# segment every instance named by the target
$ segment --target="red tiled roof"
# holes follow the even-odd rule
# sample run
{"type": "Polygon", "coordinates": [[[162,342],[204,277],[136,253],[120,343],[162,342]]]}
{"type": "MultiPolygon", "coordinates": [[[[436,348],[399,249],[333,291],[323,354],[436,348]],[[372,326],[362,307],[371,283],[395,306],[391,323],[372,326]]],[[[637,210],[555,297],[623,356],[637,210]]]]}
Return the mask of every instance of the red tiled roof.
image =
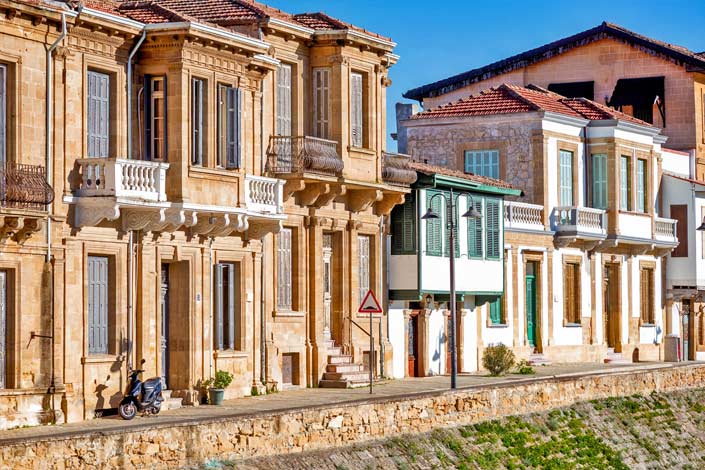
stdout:
{"type": "Polygon", "coordinates": [[[592,120],[609,120],[616,119],[653,127],[652,125],[606,106],[583,98],[566,98],[560,95],[542,88],[530,85],[525,87],[503,84],[498,87],[483,91],[477,95],[472,95],[466,98],[416,114],[410,119],[421,119],[505,114],[544,111],[562,114],[567,116],[592,120]]]}
{"type": "Polygon", "coordinates": [[[438,174],[462,179],[478,183],[480,184],[493,186],[506,189],[520,190],[520,189],[503,180],[483,176],[470,173],[465,173],[455,170],[439,166],[418,162],[410,162],[410,167],[420,173],[431,176],[438,174]]]}
{"type": "Polygon", "coordinates": [[[300,23],[314,30],[352,30],[370,35],[371,36],[388,41],[391,41],[391,39],[369,31],[338,19],[333,18],[321,12],[315,13],[304,13],[292,15],[300,23]]]}
{"type": "Polygon", "coordinates": [[[189,18],[172,11],[162,6],[150,1],[132,1],[128,2],[123,2],[118,9],[118,13],[136,21],[149,24],[173,22],[188,21],[189,18]]]}

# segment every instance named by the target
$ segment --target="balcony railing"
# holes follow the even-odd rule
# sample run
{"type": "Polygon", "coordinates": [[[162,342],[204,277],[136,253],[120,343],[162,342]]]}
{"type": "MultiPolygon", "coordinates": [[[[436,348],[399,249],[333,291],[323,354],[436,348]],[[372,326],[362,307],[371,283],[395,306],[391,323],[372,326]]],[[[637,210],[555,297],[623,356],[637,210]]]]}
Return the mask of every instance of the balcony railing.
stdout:
{"type": "Polygon", "coordinates": [[[660,218],[655,218],[654,222],[655,224],[655,239],[663,241],[677,241],[677,221],[672,219],[660,218]]]}
{"type": "Polygon", "coordinates": [[[505,229],[534,230],[544,231],[543,215],[544,207],[539,205],[510,201],[505,201],[504,206],[504,211],[505,229]]]}
{"type": "Polygon", "coordinates": [[[88,158],[76,160],[80,168],[81,184],[76,194],[80,197],[113,197],[135,199],[152,202],[162,202],[167,200],[165,188],[166,172],[170,164],[160,162],[122,159],[114,158],[88,158]]]}
{"type": "Polygon", "coordinates": [[[604,210],[584,207],[579,207],[563,206],[554,208],[552,216],[552,222],[554,229],[558,235],[565,234],[565,233],[575,235],[579,234],[605,236],[606,234],[606,213],[604,210]]]}
{"type": "Polygon", "coordinates": [[[270,214],[279,214],[283,212],[283,189],[284,181],[278,179],[249,175],[245,175],[245,198],[247,210],[270,214]]]}
{"type": "Polygon", "coordinates": [[[43,210],[47,204],[50,204],[54,198],[54,192],[51,186],[46,182],[46,172],[43,166],[6,163],[0,166],[0,206],[5,207],[23,209],[43,210]]]}
{"type": "Polygon", "coordinates": [[[308,136],[271,136],[267,154],[268,159],[267,170],[270,174],[283,175],[291,174],[296,175],[311,173],[329,176],[342,176],[343,162],[337,150],[337,142],[308,136]]]}
{"type": "Polygon", "coordinates": [[[415,182],[417,178],[416,171],[410,168],[411,159],[408,155],[391,153],[383,152],[382,171],[382,177],[383,181],[389,184],[400,185],[407,186],[415,182]]]}

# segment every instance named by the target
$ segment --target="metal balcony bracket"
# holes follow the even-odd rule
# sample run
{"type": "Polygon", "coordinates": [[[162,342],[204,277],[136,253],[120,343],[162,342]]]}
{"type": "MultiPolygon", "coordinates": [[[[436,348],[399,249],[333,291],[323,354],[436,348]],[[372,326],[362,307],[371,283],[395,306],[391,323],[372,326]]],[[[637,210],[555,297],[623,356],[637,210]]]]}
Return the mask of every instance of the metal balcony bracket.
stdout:
{"type": "Polygon", "coordinates": [[[402,193],[385,193],[382,199],[375,204],[374,210],[376,215],[381,216],[385,216],[391,213],[392,210],[396,205],[403,204],[405,200],[405,195],[402,193]]]}
{"type": "Polygon", "coordinates": [[[373,205],[373,204],[382,200],[384,195],[382,191],[377,189],[357,189],[348,191],[348,209],[353,212],[361,212],[366,210],[373,205]]]}

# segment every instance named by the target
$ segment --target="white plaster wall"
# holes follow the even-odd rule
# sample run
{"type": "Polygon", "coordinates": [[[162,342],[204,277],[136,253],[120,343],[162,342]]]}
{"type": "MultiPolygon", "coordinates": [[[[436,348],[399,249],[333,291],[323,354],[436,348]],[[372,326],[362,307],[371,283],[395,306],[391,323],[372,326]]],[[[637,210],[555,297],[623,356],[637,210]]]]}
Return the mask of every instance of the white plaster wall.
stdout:
{"type": "Polygon", "coordinates": [[[603,344],[605,340],[604,336],[603,311],[604,302],[603,301],[603,291],[602,287],[603,277],[602,254],[598,253],[594,253],[595,261],[595,276],[596,280],[595,299],[595,316],[596,314],[595,325],[596,330],[595,335],[597,344],[603,344]]]}
{"type": "Polygon", "coordinates": [[[416,255],[390,255],[389,270],[390,274],[389,283],[389,288],[393,290],[416,290],[418,287],[418,268],[416,255]]]}
{"type": "Polygon", "coordinates": [[[427,375],[440,375],[445,373],[446,351],[447,339],[445,333],[445,319],[444,310],[436,309],[431,312],[428,321],[428,330],[427,328],[428,347],[427,352],[429,361],[427,365],[427,375]]]}
{"type": "Polygon", "coordinates": [[[405,342],[406,338],[405,323],[404,318],[403,309],[389,309],[388,313],[389,327],[389,340],[392,346],[393,356],[392,365],[393,367],[391,376],[394,378],[404,378],[405,374],[406,359],[408,355],[405,342]]]}
{"type": "Polygon", "coordinates": [[[619,213],[619,228],[621,236],[646,239],[650,239],[652,234],[651,225],[651,218],[648,214],[642,215],[629,214],[619,213]]]}
{"type": "Polygon", "coordinates": [[[667,149],[661,149],[662,155],[662,167],[663,171],[674,173],[686,177],[690,177],[690,164],[691,158],[689,154],[686,154],[671,152],[667,149]]]}
{"type": "Polygon", "coordinates": [[[672,305],[670,312],[667,311],[667,314],[671,315],[671,319],[672,333],[673,334],[680,336],[681,324],[679,309],[679,303],[675,302],[672,305]]]}
{"type": "MultiPolygon", "coordinates": [[[[688,286],[698,286],[705,289],[705,260],[703,259],[701,234],[695,230],[701,220],[701,209],[705,204],[705,199],[696,197],[691,183],[664,175],[662,179],[661,189],[663,200],[663,211],[664,217],[671,217],[670,206],[677,204],[687,204],[689,217],[687,231],[689,248],[687,257],[673,257],[670,252],[667,259],[667,288],[671,289],[673,285],[688,286]]],[[[685,241],[679,240],[680,244],[685,241]]]]}
{"type": "Polygon", "coordinates": [[[477,321],[477,314],[475,309],[466,308],[461,310],[461,315],[464,315],[463,324],[463,337],[464,341],[463,356],[463,370],[460,372],[474,372],[478,370],[478,359],[477,348],[478,344],[477,321]]]}
{"type": "MultiPolygon", "coordinates": [[[[621,342],[624,344],[628,344],[629,320],[628,301],[629,293],[628,286],[629,288],[628,269],[627,262],[622,262],[620,271],[621,291],[621,328],[622,338],[621,342]]],[[[619,256],[623,259],[625,257],[619,256]]]]}

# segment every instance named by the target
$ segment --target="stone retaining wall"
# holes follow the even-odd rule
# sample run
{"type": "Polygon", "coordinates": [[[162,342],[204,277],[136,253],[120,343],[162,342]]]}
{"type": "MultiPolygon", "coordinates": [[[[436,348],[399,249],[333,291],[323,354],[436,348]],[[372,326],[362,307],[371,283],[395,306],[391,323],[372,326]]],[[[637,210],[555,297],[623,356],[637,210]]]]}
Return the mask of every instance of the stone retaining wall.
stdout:
{"type": "Polygon", "coordinates": [[[420,433],[439,427],[473,423],[502,416],[538,412],[587,400],[705,386],[705,364],[690,365],[604,374],[566,376],[464,390],[426,393],[410,396],[363,401],[346,404],[177,424],[157,425],[151,428],[108,433],[61,436],[58,428],[56,437],[35,441],[27,440],[3,445],[0,449],[1,468],[28,469],[129,468],[171,468],[202,463],[212,459],[225,460],[320,449],[408,433],[420,433]]]}

